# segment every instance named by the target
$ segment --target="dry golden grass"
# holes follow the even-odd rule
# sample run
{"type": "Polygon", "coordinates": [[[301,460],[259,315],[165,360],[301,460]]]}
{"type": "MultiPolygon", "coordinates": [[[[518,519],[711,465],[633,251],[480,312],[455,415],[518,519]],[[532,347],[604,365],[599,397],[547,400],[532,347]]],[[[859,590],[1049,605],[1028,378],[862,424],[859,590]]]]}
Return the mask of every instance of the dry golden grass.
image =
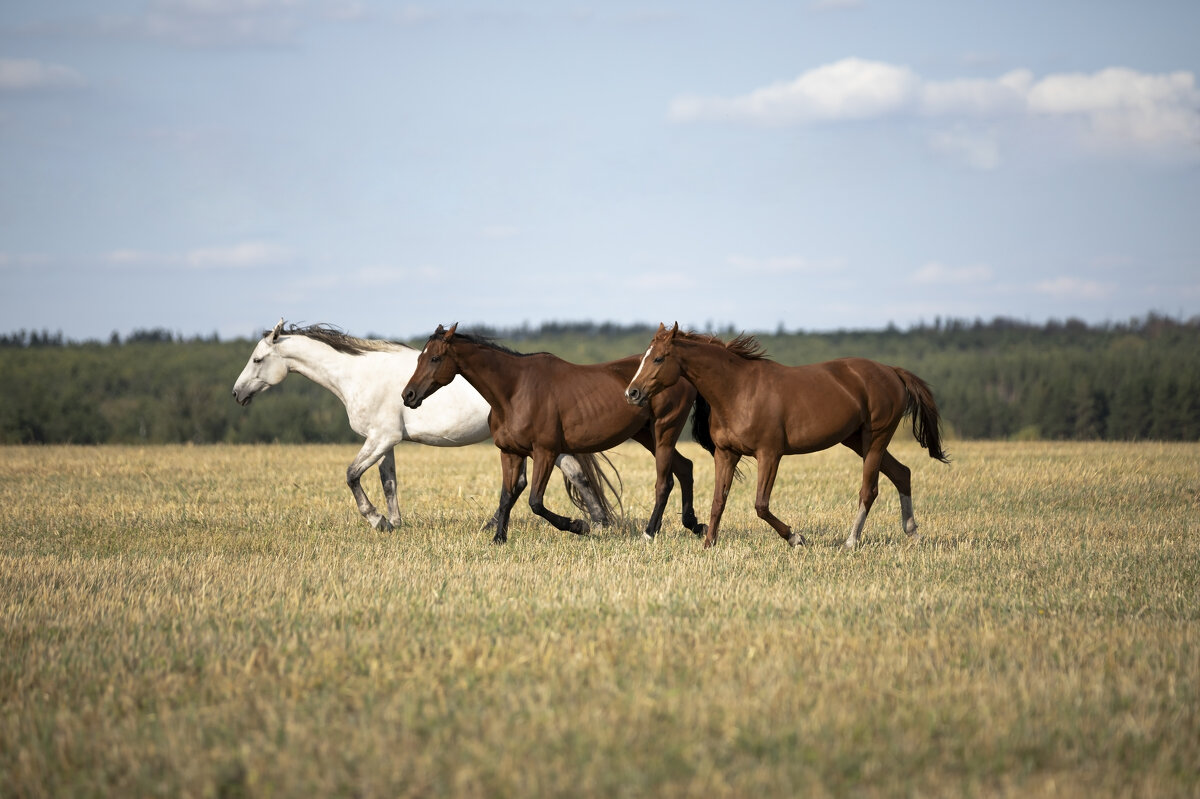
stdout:
{"type": "MultiPolygon", "coordinates": [[[[652,459],[628,444],[612,456],[625,482],[626,522],[583,539],[555,531],[520,504],[505,548],[478,529],[494,508],[499,468],[491,446],[445,451],[406,445],[397,452],[405,525],[392,534],[375,533],[362,522],[341,479],[354,447],[0,448],[0,795],[369,796],[1196,795],[1200,750],[1200,445],[961,443],[951,468],[932,462],[907,443],[896,451],[914,470],[914,497],[923,539],[912,546],[900,531],[898,501],[886,481],[858,552],[840,549],[854,515],[860,464],[847,450],[785,459],[773,501],[777,513],[809,536],[809,548],[793,552],[753,513],[753,479],[735,485],[717,549],[706,551],[678,525],[678,496],[658,541],[646,545],[639,532],[651,506],[652,459]]],[[[697,466],[697,508],[707,516],[712,459],[688,445],[697,466]]],[[[550,507],[567,507],[556,480],[550,507]]]]}

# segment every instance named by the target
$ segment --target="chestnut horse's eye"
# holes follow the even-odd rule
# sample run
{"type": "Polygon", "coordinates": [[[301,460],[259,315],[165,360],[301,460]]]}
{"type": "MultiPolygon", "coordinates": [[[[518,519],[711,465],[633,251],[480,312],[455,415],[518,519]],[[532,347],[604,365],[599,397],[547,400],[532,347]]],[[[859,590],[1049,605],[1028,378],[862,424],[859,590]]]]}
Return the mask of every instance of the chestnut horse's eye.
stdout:
{"type": "Polygon", "coordinates": [[[654,358],[653,362],[656,364],[660,364],[664,362],[664,356],[659,356],[655,358],[654,358]]]}
{"type": "Polygon", "coordinates": [[[442,359],[442,356],[438,355],[433,355],[435,356],[431,356],[430,361],[433,363],[440,363],[442,359]]]}

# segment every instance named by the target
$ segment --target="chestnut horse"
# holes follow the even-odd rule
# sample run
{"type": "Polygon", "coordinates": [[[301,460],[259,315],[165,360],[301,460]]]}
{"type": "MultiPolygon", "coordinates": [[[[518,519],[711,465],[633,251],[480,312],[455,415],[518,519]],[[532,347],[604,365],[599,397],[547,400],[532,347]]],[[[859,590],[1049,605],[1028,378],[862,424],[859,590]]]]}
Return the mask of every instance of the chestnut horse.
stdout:
{"type": "Polygon", "coordinates": [[[657,478],[654,509],[643,533],[649,540],[657,533],[673,482],[672,473],[680,478],[683,524],[699,536],[705,532],[694,514],[692,463],[678,452],[675,446],[696,397],[695,388],[681,380],[648,403],[635,408],[624,400],[624,388],[637,369],[638,356],[596,365],[575,365],[547,353],[523,354],[510,351],[485,338],[456,333],[457,324],[446,330],[440,325],[420,353],[414,373],[402,393],[405,405],[413,409],[460,374],[491,404],[489,423],[494,442],[501,452],[503,482],[494,543],[506,542],[509,514],[522,489],[517,479],[526,457],[533,457],[529,502],[533,511],[561,530],[580,534],[588,532],[588,523],[558,515],[544,507],[543,498],[555,459],[561,453],[597,453],[632,438],[655,454],[657,478]]]}
{"type": "Polygon", "coordinates": [[[769,360],[758,341],[744,334],[727,343],[711,336],[665,329],[661,324],[626,391],[627,402],[641,406],[683,378],[698,390],[695,436],[715,457],[715,486],[705,548],[713,546],[737,464],[743,455],[754,456],[759,468],[755,507],[758,517],[766,521],[793,547],[805,544],[805,538],[773,515],[768,504],[782,455],[820,451],[841,443],[864,459],[858,514],[845,545],[855,547],[878,491],[878,475],[881,470],[899,490],[903,531],[915,540],[917,524],[913,516],[909,470],[886,450],[903,416],[911,414],[914,436],[933,458],[949,463],[941,447],[938,410],[928,384],[908,371],[860,358],[849,358],[791,368],[769,360]]]}

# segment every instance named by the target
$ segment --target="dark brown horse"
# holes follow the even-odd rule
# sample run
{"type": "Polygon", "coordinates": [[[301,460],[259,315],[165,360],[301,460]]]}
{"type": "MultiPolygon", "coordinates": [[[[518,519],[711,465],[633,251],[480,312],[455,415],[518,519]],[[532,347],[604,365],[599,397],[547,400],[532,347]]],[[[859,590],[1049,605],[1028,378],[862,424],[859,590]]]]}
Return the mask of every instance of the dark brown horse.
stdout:
{"type": "Polygon", "coordinates": [[[491,404],[489,422],[494,442],[501,451],[503,484],[494,542],[506,542],[509,514],[522,489],[517,479],[526,456],[533,458],[529,503],[534,512],[562,531],[587,533],[588,523],[558,515],[544,507],[543,498],[555,459],[561,453],[580,454],[600,452],[632,438],[655,454],[657,476],[654,508],[644,533],[650,539],[659,531],[665,504],[673,484],[672,473],[680,479],[683,524],[698,535],[705,531],[694,514],[692,464],[675,447],[696,397],[695,388],[683,380],[648,403],[635,408],[625,401],[623,390],[638,368],[638,356],[598,365],[574,365],[547,353],[519,354],[480,337],[456,333],[456,325],[447,330],[439,326],[420,354],[415,371],[402,393],[406,406],[416,409],[428,396],[460,374],[491,404]]]}
{"type": "Polygon", "coordinates": [[[716,544],[720,521],[738,461],[744,455],[754,456],[759,465],[755,512],[793,546],[803,545],[806,540],[770,512],[769,500],[782,455],[815,452],[843,443],[864,459],[858,516],[845,545],[852,549],[857,543],[868,513],[877,496],[880,470],[890,479],[899,491],[903,530],[915,539],[917,524],[912,514],[910,471],[886,450],[902,417],[912,415],[914,436],[933,458],[949,462],[941,447],[938,410],[928,385],[908,371],[859,358],[848,358],[812,365],[788,367],[767,359],[761,346],[753,337],[742,335],[727,343],[714,337],[679,331],[677,323],[670,331],[661,324],[625,394],[631,404],[642,405],[683,378],[698,390],[696,437],[715,457],[715,486],[705,548],[716,544]]]}

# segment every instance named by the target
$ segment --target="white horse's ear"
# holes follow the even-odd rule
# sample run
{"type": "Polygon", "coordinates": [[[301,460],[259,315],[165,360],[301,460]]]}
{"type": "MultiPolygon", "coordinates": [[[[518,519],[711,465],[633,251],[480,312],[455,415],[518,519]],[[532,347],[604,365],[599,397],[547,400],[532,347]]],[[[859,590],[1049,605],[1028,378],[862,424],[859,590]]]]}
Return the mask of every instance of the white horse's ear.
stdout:
{"type": "Polygon", "coordinates": [[[272,339],[272,344],[276,342],[281,334],[284,324],[284,319],[281,317],[279,321],[276,325],[272,331],[271,335],[272,339]]]}
{"type": "Polygon", "coordinates": [[[453,337],[456,331],[458,323],[456,322],[448,330],[444,332],[443,338],[448,341],[453,337]]]}

